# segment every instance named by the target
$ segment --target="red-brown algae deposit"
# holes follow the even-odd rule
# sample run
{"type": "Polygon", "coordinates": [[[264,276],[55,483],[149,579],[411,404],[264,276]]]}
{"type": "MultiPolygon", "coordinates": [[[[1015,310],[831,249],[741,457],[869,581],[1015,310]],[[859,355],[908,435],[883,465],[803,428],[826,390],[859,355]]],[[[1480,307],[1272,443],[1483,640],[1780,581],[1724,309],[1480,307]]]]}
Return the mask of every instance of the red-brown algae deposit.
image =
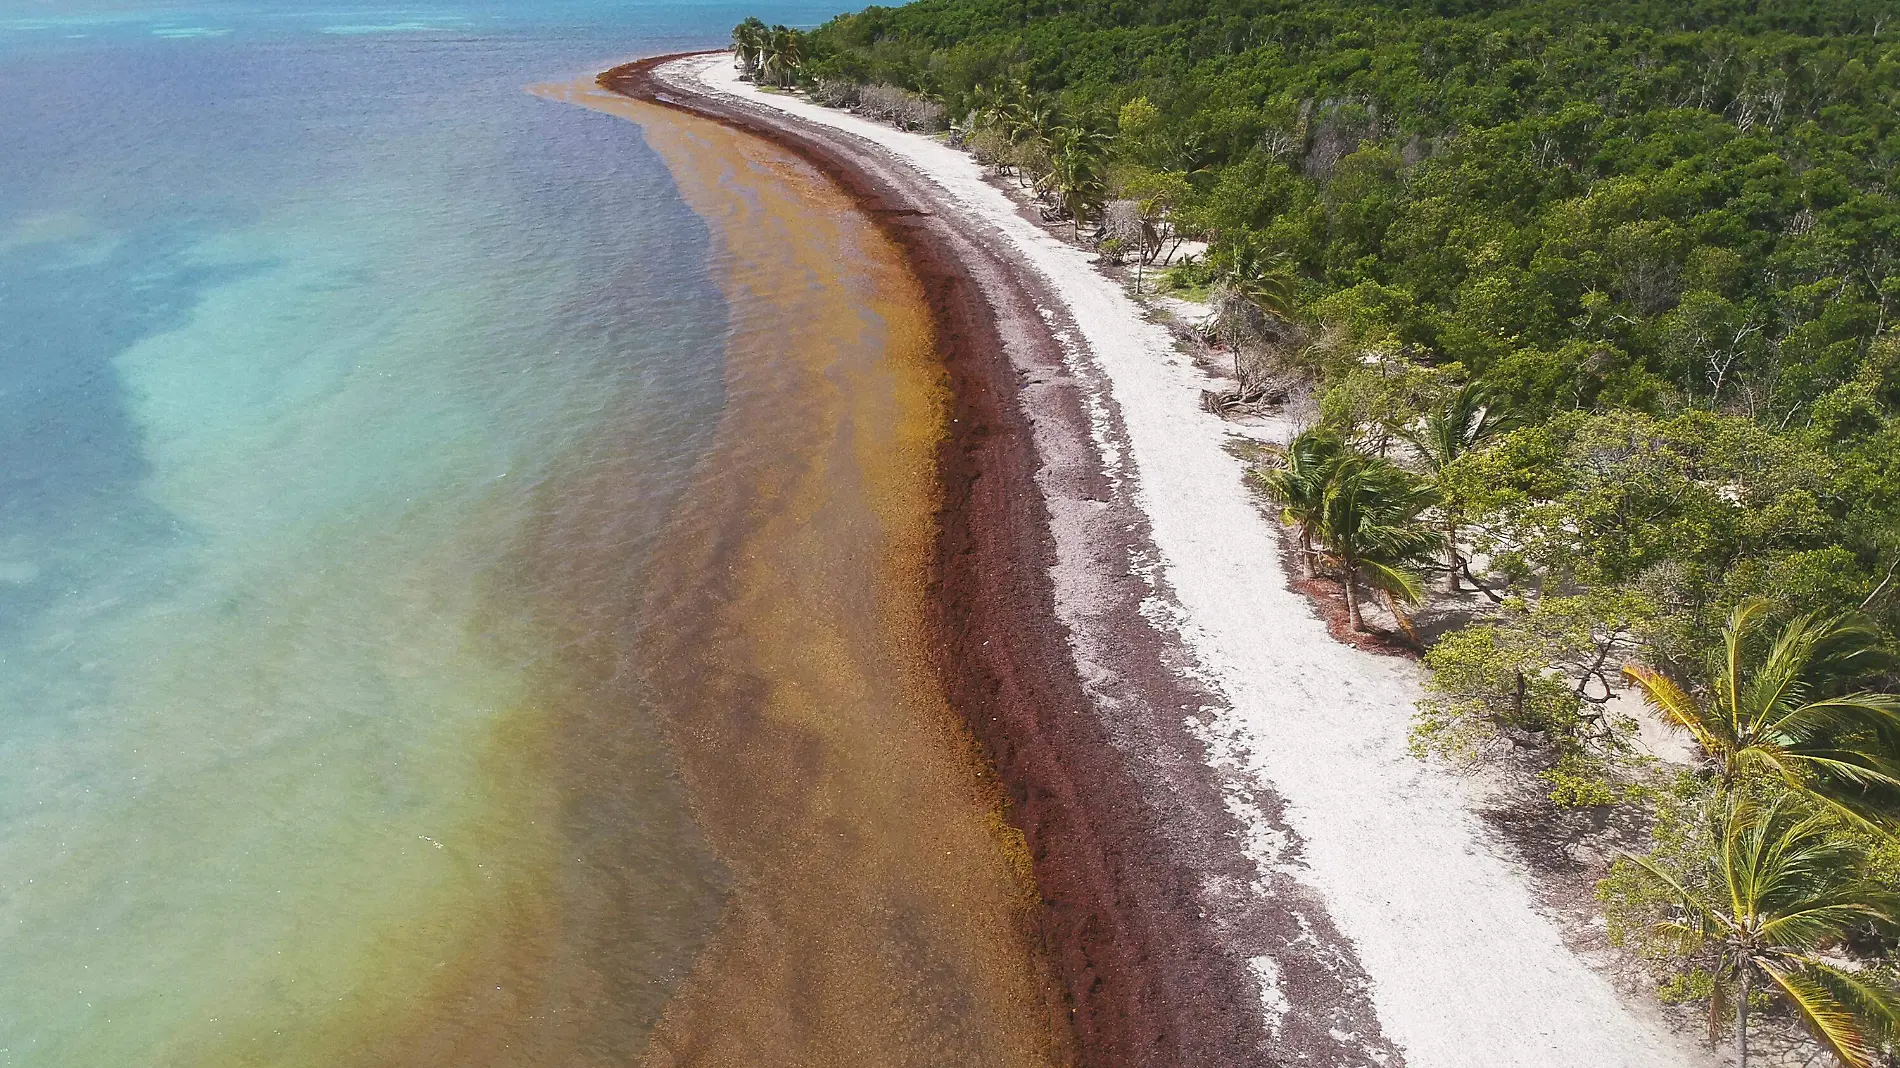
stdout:
{"type": "Polygon", "coordinates": [[[1053,1065],[1069,1059],[1052,985],[1034,937],[1035,894],[1019,837],[1002,813],[1003,795],[952,709],[929,640],[928,582],[941,494],[935,469],[949,414],[934,320],[900,250],[826,178],[786,148],[708,120],[578,85],[537,90],[637,121],[715,237],[715,269],[733,310],[727,348],[728,404],[714,445],[662,545],[636,651],[655,690],[673,696],[667,718],[697,822],[733,875],[727,907],[712,941],[656,1028],[647,1064],[1053,1065]]]}

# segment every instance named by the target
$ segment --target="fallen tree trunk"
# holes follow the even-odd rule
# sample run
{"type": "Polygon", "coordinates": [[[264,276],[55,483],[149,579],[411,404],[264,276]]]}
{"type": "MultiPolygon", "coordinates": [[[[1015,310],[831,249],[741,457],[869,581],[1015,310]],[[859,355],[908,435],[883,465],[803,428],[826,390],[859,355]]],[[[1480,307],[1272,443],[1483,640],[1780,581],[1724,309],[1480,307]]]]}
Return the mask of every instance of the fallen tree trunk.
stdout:
{"type": "Polygon", "coordinates": [[[1217,390],[1201,390],[1201,405],[1204,410],[1225,418],[1246,414],[1257,414],[1265,409],[1277,406],[1285,402],[1290,394],[1286,385],[1271,381],[1244,383],[1237,389],[1217,390]]]}

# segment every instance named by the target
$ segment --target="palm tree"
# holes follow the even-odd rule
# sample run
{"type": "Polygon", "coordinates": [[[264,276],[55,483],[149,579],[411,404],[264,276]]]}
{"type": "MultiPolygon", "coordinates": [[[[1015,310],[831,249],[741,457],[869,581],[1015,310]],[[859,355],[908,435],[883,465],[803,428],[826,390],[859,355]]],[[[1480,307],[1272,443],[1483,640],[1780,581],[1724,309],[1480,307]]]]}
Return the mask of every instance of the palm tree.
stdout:
{"type": "Polygon", "coordinates": [[[1057,128],[1050,133],[1051,170],[1049,179],[1062,212],[1068,216],[1078,237],[1081,224],[1102,202],[1106,187],[1103,166],[1108,137],[1103,130],[1078,125],[1057,128]]]}
{"type": "Polygon", "coordinates": [[[1867,851],[1839,833],[1837,822],[1824,814],[1803,814],[1796,795],[1782,791],[1765,806],[1738,790],[1713,808],[1712,845],[1701,870],[1679,879],[1645,857],[1627,857],[1664,886],[1675,914],[1656,926],[1656,933],[1686,953],[1712,952],[1717,986],[1710,1003],[1711,1041],[1732,1013],[1738,1068],[1748,1064],[1748,1018],[1757,980],[1767,979],[1767,989],[1787,1002],[1821,1042],[1848,1068],[1871,1068],[1875,1046],[1900,1023],[1900,995],[1826,956],[1849,936],[1871,928],[1890,929],[1900,922],[1900,898],[1867,877],[1867,851]]]}
{"type": "Polygon", "coordinates": [[[1020,98],[1007,89],[979,86],[973,91],[970,118],[971,132],[990,131],[995,158],[992,164],[999,174],[1008,174],[1015,164],[1014,153],[1010,150],[1015,144],[1022,126],[1028,114],[1020,102],[1020,98]]]}
{"type": "MultiPolygon", "coordinates": [[[[1460,457],[1474,450],[1509,427],[1510,422],[1487,389],[1475,382],[1468,382],[1449,398],[1443,407],[1427,413],[1416,427],[1401,432],[1401,437],[1408,442],[1436,482],[1442,479],[1447,468],[1460,457]]],[[[1458,529],[1456,517],[1446,514],[1444,533],[1448,592],[1457,593],[1461,590],[1459,575],[1462,559],[1458,549],[1458,529]]]]}
{"type": "Polygon", "coordinates": [[[1006,90],[1000,90],[987,85],[975,87],[972,93],[972,123],[976,126],[993,128],[1006,137],[1013,136],[1016,123],[1024,112],[1006,90]]]}
{"type": "Polygon", "coordinates": [[[1424,588],[1417,569],[1430,562],[1439,545],[1438,535],[1420,516],[1437,502],[1435,493],[1425,484],[1387,459],[1345,451],[1335,463],[1316,533],[1328,556],[1340,570],[1349,619],[1354,630],[1365,631],[1356,588],[1362,582],[1385,594],[1402,626],[1407,623],[1398,606],[1419,602],[1424,588]]]}
{"type": "Polygon", "coordinates": [[[1214,284],[1230,289],[1268,314],[1283,318],[1291,316],[1293,289],[1289,258],[1283,253],[1267,253],[1250,241],[1241,241],[1228,248],[1216,261],[1214,284]]]}
{"type": "Polygon", "coordinates": [[[1241,242],[1229,249],[1217,262],[1212,294],[1215,330],[1229,346],[1233,354],[1235,378],[1244,390],[1247,384],[1242,364],[1243,350],[1249,343],[1267,334],[1269,319],[1290,319],[1293,305],[1293,284],[1285,254],[1265,254],[1250,242],[1241,242]]]}
{"type": "Polygon", "coordinates": [[[1046,104],[1025,108],[1016,124],[1011,138],[1019,164],[1019,183],[1025,175],[1031,180],[1027,184],[1040,194],[1053,178],[1052,162],[1056,139],[1062,128],[1059,114],[1046,104]]]}
{"type": "Polygon", "coordinates": [[[1709,669],[1713,682],[1705,700],[1697,700],[1673,679],[1653,669],[1631,664],[1624,672],[1669,723],[1688,732],[1712,760],[1725,787],[1752,776],[1769,776],[1871,827],[1891,828],[1900,808],[1900,696],[1865,690],[1864,680],[1894,668],[1896,660],[1873,625],[1860,616],[1844,615],[1823,619],[1811,614],[1790,621],[1764,649],[1759,633],[1771,607],[1765,599],[1750,599],[1734,609],[1725,628],[1723,656],[1709,669]]]}
{"type": "Polygon", "coordinates": [[[733,51],[741,67],[741,78],[750,80],[756,77],[761,57],[769,32],[765,24],[756,17],[749,17],[734,27],[732,34],[733,51]]]}
{"type": "Polygon", "coordinates": [[[796,70],[803,64],[802,37],[798,32],[783,25],[774,25],[766,32],[761,49],[760,68],[762,73],[772,84],[782,88],[791,86],[796,70]]]}
{"type": "Polygon", "coordinates": [[[1046,107],[1038,105],[1034,94],[1026,82],[1021,79],[998,88],[995,92],[996,107],[1006,112],[1008,117],[1004,131],[1013,138],[1019,134],[1033,113],[1052,114],[1046,107]]]}
{"type": "Polygon", "coordinates": [[[1296,530],[1306,576],[1311,579],[1316,573],[1314,562],[1314,537],[1319,528],[1334,472],[1345,447],[1342,438],[1329,431],[1313,428],[1297,434],[1287,446],[1282,466],[1260,472],[1257,477],[1267,495],[1282,508],[1281,521],[1296,530]]]}

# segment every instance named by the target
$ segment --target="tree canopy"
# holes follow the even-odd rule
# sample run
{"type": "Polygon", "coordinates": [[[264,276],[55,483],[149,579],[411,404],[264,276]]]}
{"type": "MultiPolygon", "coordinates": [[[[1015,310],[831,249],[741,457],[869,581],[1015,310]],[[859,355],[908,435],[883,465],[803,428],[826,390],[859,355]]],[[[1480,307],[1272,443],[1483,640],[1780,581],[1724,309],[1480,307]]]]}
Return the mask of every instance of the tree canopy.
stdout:
{"type": "Polygon", "coordinates": [[[1216,236],[1243,236],[1297,263],[1310,300],[1333,295],[1360,306],[1362,323],[1458,364],[1526,413],[1599,406],[1733,408],[1794,426],[1829,392],[1856,377],[1867,344],[1900,310],[1900,51],[1887,4],[1850,0],[1575,3],[1218,0],[925,0],[838,18],[811,35],[814,71],[928,92],[962,115],[998,85],[1019,85],[1064,113],[1118,119],[1149,168],[1193,175],[1197,212],[1216,236]]]}

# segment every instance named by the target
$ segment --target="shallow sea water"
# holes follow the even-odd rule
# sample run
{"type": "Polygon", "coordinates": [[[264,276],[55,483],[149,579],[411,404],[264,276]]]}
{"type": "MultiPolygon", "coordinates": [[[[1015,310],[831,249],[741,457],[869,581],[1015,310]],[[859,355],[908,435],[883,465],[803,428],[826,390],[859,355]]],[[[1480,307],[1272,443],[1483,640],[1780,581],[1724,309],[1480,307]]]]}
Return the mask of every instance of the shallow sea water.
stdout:
{"type": "MultiPolygon", "coordinates": [[[[526,95],[525,84],[595,70],[620,57],[718,43],[741,11],[725,6],[580,3],[411,6],[0,2],[0,595],[0,1064],[622,1064],[638,1050],[716,932],[733,876],[700,828],[632,652],[649,559],[726,410],[728,306],[710,267],[711,237],[634,125],[526,95]]],[[[827,12],[778,3],[762,15],[809,24],[827,12]]]]}

